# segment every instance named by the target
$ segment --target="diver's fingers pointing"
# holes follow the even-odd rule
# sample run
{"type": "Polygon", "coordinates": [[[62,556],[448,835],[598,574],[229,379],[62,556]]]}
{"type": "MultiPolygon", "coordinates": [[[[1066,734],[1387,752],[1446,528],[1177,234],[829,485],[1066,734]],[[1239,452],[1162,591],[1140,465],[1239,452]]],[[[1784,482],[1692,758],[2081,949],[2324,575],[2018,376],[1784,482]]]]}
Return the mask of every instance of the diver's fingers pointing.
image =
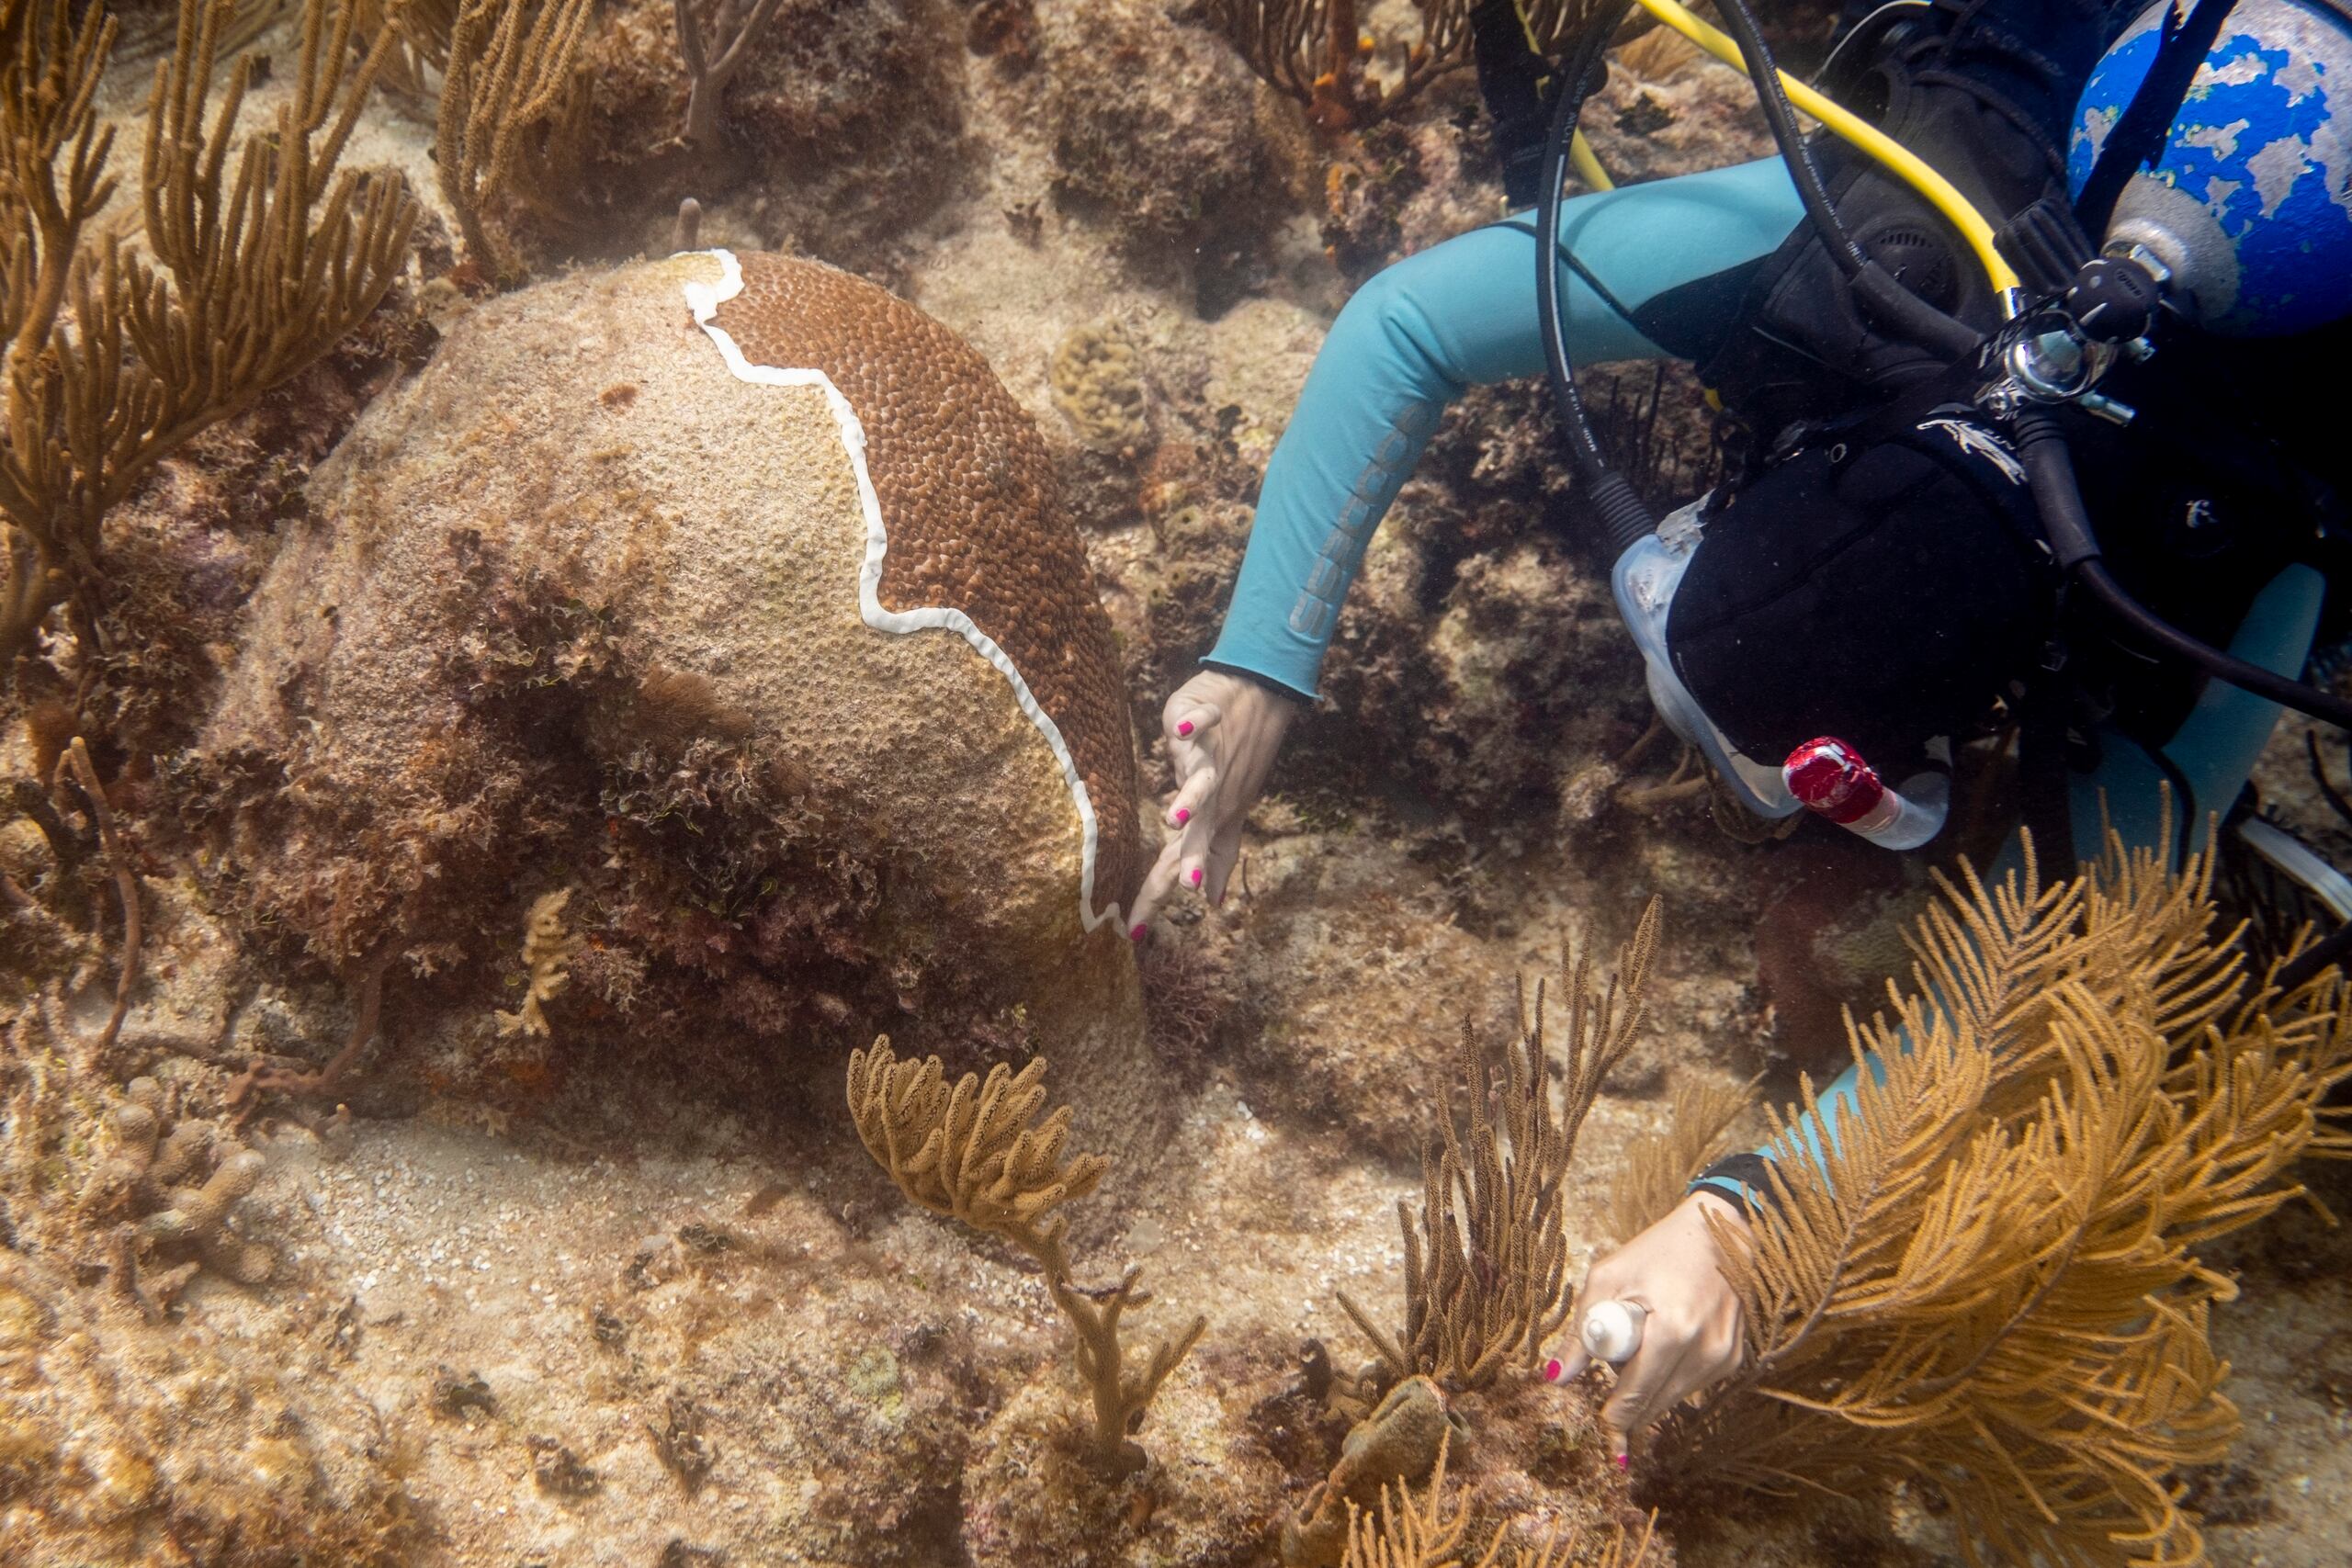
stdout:
{"type": "Polygon", "coordinates": [[[1207,874],[1207,866],[1218,831],[1215,818],[1214,797],[1202,810],[1194,813],[1170,841],[1170,848],[1175,852],[1174,884],[1180,890],[1203,891],[1207,874]]]}
{"type": "Polygon", "coordinates": [[[1204,892],[1212,905],[1222,905],[1228,881],[1239,857],[1241,847],[1241,823],[1235,821],[1219,826],[1210,844],[1204,864],[1206,874],[1204,892]]]}
{"type": "Polygon", "coordinates": [[[1170,828],[1184,829],[1202,810],[1204,803],[1213,795],[1219,780],[1219,770],[1213,764],[1206,764],[1200,767],[1185,779],[1166,810],[1165,820],[1170,828]]]}
{"type": "Polygon", "coordinates": [[[1600,1415],[1603,1425],[1609,1431],[1612,1450],[1621,1464],[1626,1462],[1631,1439],[1668,1408],[1660,1397],[1675,1381],[1679,1354],[1669,1359],[1669,1346],[1662,1339],[1646,1346],[1621,1369],[1617,1387],[1600,1415]]]}
{"type": "Polygon", "coordinates": [[[1172,838],[1165,844],[1139,890],[1130,915],[1129,937],[1139,942],[1147,932],[1150,920],[1176,886],[1182,849],[1182,838],[1179,836],[1172,838]]]}
{"type": "Polygon", "coordinates": [[[1197,743],[1204,733],[1213,728],[1222,720],[1222,709],[1217,704],[1206,702],[1171,700],[1163,715],[1163,729],[1172,748],[1178,742],[1190,740],[1197,743]]]}

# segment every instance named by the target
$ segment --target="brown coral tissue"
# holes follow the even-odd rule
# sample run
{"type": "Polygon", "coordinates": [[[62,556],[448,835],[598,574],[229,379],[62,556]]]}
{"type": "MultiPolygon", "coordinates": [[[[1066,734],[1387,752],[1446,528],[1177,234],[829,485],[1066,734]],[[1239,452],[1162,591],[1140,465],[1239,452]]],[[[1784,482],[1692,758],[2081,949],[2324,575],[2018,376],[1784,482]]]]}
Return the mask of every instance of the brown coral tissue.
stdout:
{"type": "MultiPolygon", "coordinates": [[[[1970,1562],[2141,1568],[2205,1562],[2198,1521],[2182,1507],[2176,1471],[2221,1460],[2240,1426],[2208,1334],[2209,1314],[2236,1290],[2199,1251],[2298,1195],[2289,1171],[2300,1156],[2345,1153],[2348,1141],[2328,1095],[2352,1070],[2345,979],[2332,973],[2288,991],[2254,972],[2214,918],[2210,862],[2178,872],[2115,840],[2100,866],[2045,886],[2031,863],[1991,887],[1968,873],[1916,927],[1914,987],[1891,1012],[1851,1032],[1854,1052],[1874,1054],[1826,1156],[1784,1155],[1750,1235],[1720,1234],[1746,1315],[1749,1363],[1731,1383],[1668,1424],[1655,1469],[1673,1485],[1847,1491],[1913,1477],[1947,1495],[1970,1562]]],[[[1803,1135],[1787,1114],[1774,1117],[1774,1145],[1797,1151],[1803,1135]]]]}

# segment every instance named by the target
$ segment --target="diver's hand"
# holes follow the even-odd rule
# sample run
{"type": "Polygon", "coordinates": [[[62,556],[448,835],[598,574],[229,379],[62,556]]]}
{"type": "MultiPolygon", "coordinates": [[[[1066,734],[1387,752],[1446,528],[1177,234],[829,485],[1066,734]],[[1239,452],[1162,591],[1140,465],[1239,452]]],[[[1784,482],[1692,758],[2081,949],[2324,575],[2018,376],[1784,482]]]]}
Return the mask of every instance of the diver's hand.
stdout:
{"type": "Polygon", "coordinates": [[[1559,1373],[1564,1380],[1581,1375],[1591,1360],[1582,1343],[1583,1316],[1593,1306],[1611,1300],[1633,1303],[1646,1309],[1639,1348],[1618,1371],[1615,1390],[1600,1413],[1619,1463],[1627,1463],[1628,1440],[1688,1397],[1736,1372],[1745,1355],[1741,1303],[1722,1273],[1722,1253],[1705,1218],[1712,1212],[1745,1234],[1747,1221],[1731,1202],[1703,1190],[1685,1197],[1668,1214],[1593,1266],[1579,1297],[1569,1352],[1559,1373]]]}
{"type": "Polygon", "coordinates": [[[1243,822],[1263,788],[1288,727],[1303,704],[1252,678],[1212,670],[1196,674],[1168,699],[1163,710],[1163,728],[1179,787],[1163,812],[1172,833],[1143,884],[1130,918],[1130,936],[1140,941],[1157,909],[1179,888],[1197,889],[1214,904],[1220,903],[1238,856],[1243,822]]]}

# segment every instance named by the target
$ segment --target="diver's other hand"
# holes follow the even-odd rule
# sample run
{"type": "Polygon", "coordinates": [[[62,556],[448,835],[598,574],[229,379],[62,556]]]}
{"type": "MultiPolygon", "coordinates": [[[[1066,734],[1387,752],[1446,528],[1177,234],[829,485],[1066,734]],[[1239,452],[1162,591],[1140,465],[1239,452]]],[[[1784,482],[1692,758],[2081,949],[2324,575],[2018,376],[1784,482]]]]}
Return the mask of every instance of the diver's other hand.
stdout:
{"type": "Polygon", "coordinates": [[[1565,1381],[1581,1374],[1591,1362],[1582,1337],[1586,1312],[1606,1301],[1630,1302],[1645,1309],[1639,1348],[1618,1370],[1616,1385],[1600,1416],[1616,1459],[1625,1464],[1630,1439],[1688,1397],[1732,1375],[1741,1365],[1745,1350],[1742,1304],[1722,1272],[1722,1253],[1705,1216],[1718,1214],[1744,1234],[1747,1222],[1736,1206],[1704,1190],[1687,1195],[1668,1214],[1592,1267],[1579,1297],[1569,1351],[1559,1374],[1565,1381]]]}
{"type": "Polygon", "coordinates": [[[1209,669],[1194,676],[1170,695],[1163,708],[1163,729],[1178,787],[1163,812],[1171,833],[1143,885],[1130,917],[1130,934],[1139,940],[1156,911],[1179,888],[1196,889],[1213,903],[1221,902],[1239,852],[1242,828],[1249,811],[1261,793],[1287,728],[1302,705],[1300,701],[1250,677],[1209,669]]]}

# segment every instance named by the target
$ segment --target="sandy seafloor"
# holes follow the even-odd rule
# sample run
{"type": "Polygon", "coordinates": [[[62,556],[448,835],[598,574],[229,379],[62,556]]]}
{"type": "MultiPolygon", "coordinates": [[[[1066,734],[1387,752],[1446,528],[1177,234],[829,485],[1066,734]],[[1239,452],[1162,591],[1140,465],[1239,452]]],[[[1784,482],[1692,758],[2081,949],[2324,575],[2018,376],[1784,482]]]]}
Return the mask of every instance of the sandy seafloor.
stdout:
{"type": "MultiPolygon", "coordinates": [[[[899,1201],[837,1112],[837,1067],[814,1064],[779,1105],[743,1110],[679,1083],[599,1085],[591,1058],[559,1099],[523,1119],[437,1100],[324,1140],[284,1120],[257,1135],[270,1165],[239,1224],[282,1251],[277,1280],[255,1290],[199,1279],[172,1327],[395,1438],[400,1474],[425,1525],[415,1562],[470,1568],[703,1562],[855,1563],[886,1537],[891,1562],[951,1563],[959,1524],[939,1503],[893,1496],[891,1454],[930,1452],[904,1428],[964,1408],[941,1385],[963,1376],[1001,1406],[1032,1382],[1074,1404],[1058,1362],[1061,1330],[1041,1287],[1005,1253],[899,1201]],[[707,1482],[688,1495],[648,1438],[666,1390],[693,1386],[717,1453],[707,1482]],[[530,1438],[555,1438],[598,1478],[594,1493],[566,1496],[535,1481],[530,1438]],[[490,1408],[450,1410],[447,1388],[479,1378],[490,1408]]],[[[1361,1353],[1331,1295],[1340,1287],[1393,1314],[1401,1258],[1393,1205],[1414,1191],[1412,1085],[1462,1007],[1497,1005],[1584,919],[1613,939],[1652,890],[1666,896],[1670,933],[1648,1043],[1593,1114],[1570,1185],[1580,1275],[1615,1151],[1664,1119],[1672,1075],[1792,1081],[1756,986],[1750,867],[1689,805],[1587,820],[1461,828],[1443,796],[1416,799],[1409,763],[1367,764],[1380,794],[1349,807],[1295,774],[1282,779],[1250,840],[1250,893],[1215,917],[1184,908],[1158,940],[1239,967],[1250,1016],[1202,1049],[1172,1135],[1156,1161],[1117,1169],[1088,1205],[1087,1256],[1136,1259],[1161,1297],[1144,1325],[1209,1314],[1204,1348],[1174,1376],[1143,1437],[1178,1491],[1214,1484],[1214,1460],[1186,1447],[1212,1406],[1279,1390],[1284,1357],[1310,1337],[1361,1353]],[[1290,1063],[1312,1058],[1317,1089],[1283,1095],[1290,1063]],[[1308,1043],[1278,1055],[1261,1038],[1276,1032],[1308,1043]]],[[[1047,353],[1076,326],[1114,320],[1193,404],[1230,409],[1237,448],[1261,462],[1346,285],[1322,255],[1312,194],[1275,225],[1259,286],[1211,321],[1174,282],[1143,276],[1098,224],[1058,209],[1035,73],[1010,78],[975,60],[963,87],[972,156],[958,192],[902,239],[887,281],[974,343],[1067,456],[1072,443],[1046,384],[1047,353]],[[1015,214],[1045,213],[1043,243],[1023,237],[1015,214]]],[[[2214,1323],[2247,1429],[2228,1472],[2199,1482],[2215,1564],[2332,1568],[2349,1561],[2352,1241],[2298,1211],[2230,1248],[2245,1293],[2214,1323]]],[[[1831,1509],[1664,1522],[1687,1563],[1860,1564],[1956,1562],[1932,1514],[1902,1504],[1830,1521],[1831,1509]]],[[[175,877],[146,878],[157,934],[130,1035],[222,1014],[231,967],[175,877]]],[[[1121,629],[1170,564],[1154,531],[1138,524],[1092,529],[1087,542],[1121,629]]],[[[397,162],[433,200],[426,126],[390,107],[365,119],[349,160],[397,162]]],[[[2302,778],[2300,730],[2275,742],[2265,786],[2305,827],[2329,820],[2302,778]]],[[[291,1008],[341,1016],[315,976],[289,976],[277,994],[291,1008]]],[[[718,204],[705,236],[746,243],[756,218],[718,204]]],[[[103,1016],[107,969],[92,970],[76,1020],[103,1016]]],[[[110,103],[131,112],[144,80],[124,71],[110,103]]],[[[1126,1562],[1162,1562],[1146,1527],[1126,1562]]],[[[2352,1188],[2323,1172],[2317,1182],[2343,1206],[2352,1188]]],[[[1050,32],[1078,2],[1040,5],[1050,32]]],[[[1413,220],[1442,226],[1442,191],[1413,220]]]]}

